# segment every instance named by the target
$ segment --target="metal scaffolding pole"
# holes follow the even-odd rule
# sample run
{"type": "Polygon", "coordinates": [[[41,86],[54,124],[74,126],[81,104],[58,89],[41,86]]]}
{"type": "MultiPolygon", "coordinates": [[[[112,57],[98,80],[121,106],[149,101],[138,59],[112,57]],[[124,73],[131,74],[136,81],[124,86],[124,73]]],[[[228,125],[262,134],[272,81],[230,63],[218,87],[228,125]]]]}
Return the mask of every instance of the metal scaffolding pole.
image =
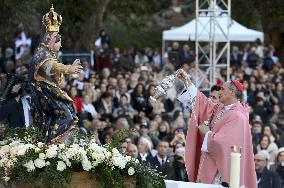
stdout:
{"type": "Polygon", "coordinates": [[[231,22],[231,0],[196,0],[196,8],[195,47],[196,60],[195,69],[195,82],[196,86],[203,90],[208,91],[212,86],[216,84],[216,80],[219,79],[223,81],[229,80],[230,74],[230,47],[229,30],[231,22]],[[218,18],[222,16],[226,16],[227,20],[226,27],[222,27],[220,22],[218,18]],[[221,71],[226,70],[226,77],[224,80],[221,76],[221,71]]]}

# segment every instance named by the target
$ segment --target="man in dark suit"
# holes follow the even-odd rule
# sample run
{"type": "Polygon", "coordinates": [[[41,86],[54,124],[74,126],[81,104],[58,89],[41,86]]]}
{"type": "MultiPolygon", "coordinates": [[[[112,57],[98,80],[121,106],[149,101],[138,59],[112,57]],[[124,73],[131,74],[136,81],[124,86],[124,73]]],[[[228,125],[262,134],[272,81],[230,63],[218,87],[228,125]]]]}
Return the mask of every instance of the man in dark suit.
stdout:
{"type": "Polygon", "coordinates": [[[166,141],[160,141],[157,147],[157,154],[155,157],[154,156],[150,162],[151,167],[153,168],[157,168],[158,171],[163,173],[161,174],[167,176],[166,179],[174,179],[174,173],[173,169],[172,162],[169,156],[167,156],[167,155],[169,148],[169,143],[166,141]]]}
{"type": "Polygon", "coordinates": [[[269,155],[267,151],[265,150],[261,150],[260,152],[256,154],[254,158],[255,162],[255,169],[257,174],[257,178],[258,188],[281,188],[281,180],[278,174],[275,173],[269,170],[268,170],[266,166],[268,161],[269,155]]]}

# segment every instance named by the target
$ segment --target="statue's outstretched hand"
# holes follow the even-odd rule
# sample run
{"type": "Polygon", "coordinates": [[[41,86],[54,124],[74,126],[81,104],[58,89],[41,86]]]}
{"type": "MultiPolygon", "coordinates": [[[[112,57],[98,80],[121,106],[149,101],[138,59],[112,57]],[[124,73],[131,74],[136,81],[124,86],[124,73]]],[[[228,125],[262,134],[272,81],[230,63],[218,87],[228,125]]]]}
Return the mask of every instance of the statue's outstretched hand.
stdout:
{"type": "Polygon", "coordinates": [[[80,73],[83,68],[81,65],[80,61],[81,60],[77,59],[73,62],[72,66],[69,67],[69,72],[72,73],[80,73]]]}
{"type": "Polygon", "coordinates": [[[73,62],[72,66],[81,65],[80,60],[81,59],[77,59],[73,62]]]}

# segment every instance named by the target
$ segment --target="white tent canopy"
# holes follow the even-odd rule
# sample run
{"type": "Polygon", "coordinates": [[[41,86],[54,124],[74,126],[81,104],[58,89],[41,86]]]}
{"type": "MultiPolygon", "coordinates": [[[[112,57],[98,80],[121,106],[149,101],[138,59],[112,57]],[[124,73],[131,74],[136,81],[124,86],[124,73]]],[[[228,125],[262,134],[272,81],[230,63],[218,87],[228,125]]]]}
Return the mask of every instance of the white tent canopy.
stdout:
{"type": "MultiPolygon", "coordinates": [[[[264,37],[263,32],[258,31],[250,29],[244,26],[233,20],[231,22],[229,29],[229,37],[230,41],[241,42],[250,42],[254,41],[259,38],[262,42],[264,37]]],[[[195,41],[196,19],[195,19],[180,27],[174,29],[163,31],[163,41],[195,41]]],[[[209,41],[210,21],[210,16],[199,17],[198,27],[199,41],[209,41]]],[[[227,15],[223,15],[225,16],[220,16],[216,17],[216,21],[219,23],[219,27],[215,27],[215,42],[223,42],[227,41],[226,37],[222,34],[222,30],[226,34],[227,32],[227,15]],[[220,27],[223,28],[222,29],[218,28],[220,27]]]]}

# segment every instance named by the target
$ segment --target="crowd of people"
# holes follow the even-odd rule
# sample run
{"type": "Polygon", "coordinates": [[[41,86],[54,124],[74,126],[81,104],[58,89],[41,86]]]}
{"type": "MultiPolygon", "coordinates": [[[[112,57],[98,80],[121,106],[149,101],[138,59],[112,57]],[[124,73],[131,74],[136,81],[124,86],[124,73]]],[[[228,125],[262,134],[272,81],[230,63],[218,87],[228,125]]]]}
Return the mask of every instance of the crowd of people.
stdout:
{"type": "MultiPolygon", "coordinates": [[[[177,92],[184,87],[181,83],[176,83],[174,87],[169,90],[167,94],[155,102],[149,98],[155,93],[155,87],[163,77],[172,73],[179,68],[183,68],[187,72],[194,72],[195,66],[195,55],[189,44],[183,44],[175,42],[168,47],[165,53],[161,54],[159,49],[150,48],[140,49],[130,48],[120,49],[114,46],[105,30],[102,30],[94,43],[95,61],[93,65],[86,60],[81,59],[83,70],[78,74],[67,75],[60,86],[74,100],[74,107],[79,118],[78,126],[83,133],[96,136],[98,144],[106,144],[115,132],[122,129],[136,129],[136,132],[131,132],[128,138],[121,143],[121,151],[146,163],[167,175],[167,179],[187,181],[187,176],[184,163],[185,140],[190,112],[188,108],[176,100],[177,92]]],[[[284,90],[283,86],[284,68],[277,56],[277,52],[271,45],[267,46],[258,41],[246,45],[242,48],[232,45],[231,56],[231,79],[238,79],[244,84],[243,101],[250,106],[250,120],[255,158],[255,166],[259,187],[280,187],[281,181],[284,181],[284,90]]],[[[18,40],[27,42],[18,42],[15,51],[11,48],[1,49],[0,54],[0,90],[1,94],[0,121],[4,122],[0,129],[2,134],[5,126],[14,127],[27,127],[32,125],[32,118],[29,114],[29,91],[25,79],[28,74],[29,66],[33,53],[31,46],[32,42],[22,32],[18,40]],[[15,114],[15,108],[19,113],[15,114]]],[[[219,97],[218,93],[222,82],[217,82],[208,97],[217,102],[219,97]]],[[[226,77],[220,69],[221,76],[226,77]]]]}

